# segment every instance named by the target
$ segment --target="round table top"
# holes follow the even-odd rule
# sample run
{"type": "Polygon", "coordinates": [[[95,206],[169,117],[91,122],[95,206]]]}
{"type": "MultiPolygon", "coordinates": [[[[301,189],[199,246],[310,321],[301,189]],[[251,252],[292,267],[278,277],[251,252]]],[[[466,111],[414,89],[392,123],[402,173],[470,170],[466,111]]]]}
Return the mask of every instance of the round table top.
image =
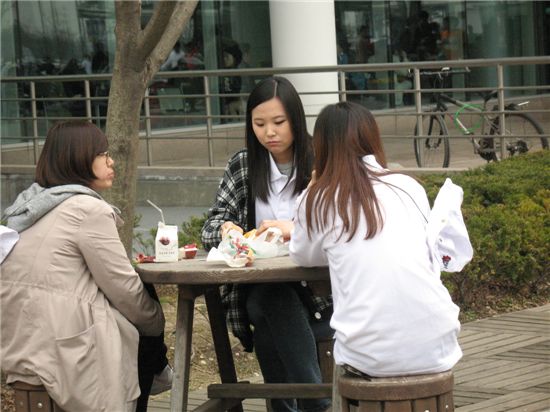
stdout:
{"type": "Polygon", "coordinates": [[[321,267],[307,268],[296,265],[289,256],[261,259],[256,259],[250,267],[231,268],[224,262],[206,262],[206,256],[199,255],[193,259],[184,259],[177,262],[163,263],[142,263],[137,265],[136,269],[143,281],[150,283],[167,284],[208,285],[231,283],[263,283],[287,281],[306,281],[329,280],[329,267],[321,267]]]}

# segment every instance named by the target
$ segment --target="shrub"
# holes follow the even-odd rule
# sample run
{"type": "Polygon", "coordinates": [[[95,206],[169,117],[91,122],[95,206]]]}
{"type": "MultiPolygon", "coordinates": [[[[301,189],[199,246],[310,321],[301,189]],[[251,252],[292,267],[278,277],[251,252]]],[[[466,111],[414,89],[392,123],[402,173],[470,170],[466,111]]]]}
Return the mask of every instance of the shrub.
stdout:
{"type": "Polygon", "coordinates": [[[181,229],[178,233],[179,244],[183,246],[183,245],[191,243],[196,243],[198,248],[202,248],[201,237],[201,230],[203,225],[207,218],[207,214],[203,214],[203,217],[198,217],[192,216],[189,221],[183,222],[181,226],[181,229]]]}
{"type": "Polygon", "coordinates": [[[467,309],[476,306],[477,301],[484,302],[487,294],[502,296],[547,296],[549,289],[549,268],[548,247],[550,240],[550,152],[544,151],[523,156],[519,156],[496,163],[492,163],[475,170],[449,175],[441,174],[427,175],[420,178],[432,203],[446,176],[465,190],[462,211],[474,251],[474,258],[461,273],[443,274],[443,280],[453,295],[456,303],[467,309]]]}

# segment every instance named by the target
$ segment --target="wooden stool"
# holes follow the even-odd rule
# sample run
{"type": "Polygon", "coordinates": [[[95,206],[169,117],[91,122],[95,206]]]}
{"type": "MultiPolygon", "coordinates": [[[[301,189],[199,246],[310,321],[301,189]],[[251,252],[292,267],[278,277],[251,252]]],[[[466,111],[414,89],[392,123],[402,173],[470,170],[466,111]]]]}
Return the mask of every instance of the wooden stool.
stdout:
{"type": "MultiPolygon", "coordinates": [[[[333,354],[334,338],[332,337],[321,338],[316,341],[318,359],[323,383],[333,383],[333,364],[334,366],[333,354]]],[[[329,297],[331,293],[331,286],[329,281],[311,281],[307,283],[315,296],[329,297]]]]}
{"type": "Polygon", "coordinates": [[[58,407],[48,394],[44,386],[33,385],[18,381],[11,384],[11,386],[15,392],[15,412],[65,412],[60,408],[58,407]]]}
{"type": "Polygon", "coordinates": [[[360,412],[454,412],[453,393],[453,386],[454,382],[452,371],[447,371],[442,373],[411,376],[367,379],[344,374],[338,378],[338,387],[341,399],[342,412],[350,412],[350,405],[357,405],[360,412]]]}

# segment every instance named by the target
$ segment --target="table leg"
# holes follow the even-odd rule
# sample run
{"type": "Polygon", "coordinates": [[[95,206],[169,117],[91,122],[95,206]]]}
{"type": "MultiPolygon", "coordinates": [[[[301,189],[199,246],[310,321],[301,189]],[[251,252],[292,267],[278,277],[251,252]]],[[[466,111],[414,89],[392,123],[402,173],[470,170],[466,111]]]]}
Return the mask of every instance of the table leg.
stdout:
{"type": "Polygon", "coordinates": [[[178,293],[175,343],[174,360],[174,375],[172,383],[171,396],[171,412],[187,412],[190,366],[192,346],[191,347],[195,296],[192,290],[183,286],[178,286],[178,293]]]}
{"type": "MultiPolygon", "coordinates": [[[[211,328],[217,359],[220,376],[222,383],[237,383],[237,377],[233,358],[232,354],[224,312],[218,287],[206,290],[205,297],[211,328]]],[[[233,412],[243,412],[241,404],[229,410],[233,412]]]]}

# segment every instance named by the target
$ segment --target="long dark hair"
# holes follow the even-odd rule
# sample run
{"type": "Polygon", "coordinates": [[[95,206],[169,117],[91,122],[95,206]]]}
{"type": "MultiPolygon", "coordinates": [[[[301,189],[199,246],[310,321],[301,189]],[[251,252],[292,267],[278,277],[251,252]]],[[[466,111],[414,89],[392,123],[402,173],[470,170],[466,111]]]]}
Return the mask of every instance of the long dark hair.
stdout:
{"type": "Polygon", "coordinates": [[[41,186],[47,188],[69,184],[80,184],[88,187],[97,177],[93,172],[92,164],[97,155],[108,150],[108,142],[106,137],[98,127],[87,121],[79,121],[71,120],[58,123],[49,129],[41,154],[37,163],[35,174],[35,181],[41,186]]]}
{"type": "Polygon", "coordinates": [[[257,84],[250,94],[247,104],[246,115],[246,144],[248,155],[249,196],[251,200],[258,198],[266,202],[269,193],[270,171],[269,151],[261,145],[253,130],[252,117],[252,111],[259,105],[273,98],[278,98],[281,102],[288,118],[293,135],[293,168],[296,172],[294,194],[300,193],[307,185],[311,176],[312,157],[311,142],[311,136],[307,133],[306,119],[302,103],[298,94],[294,87],[285,77],[269,77],[257,84]]]}
{"type": "Polygon", "coordinates": [[[388,172],[375,172],[366,167],[362,157],[368,155],[374,155],[378,163],[385,168],[386,162],[378,127],[370,111],[358,104],[347,102],[342,102],[325,107],[318,116],[314,129],[313,144],[315,155],[314,169],[316,173],[316,181],[311,187],[306,199],[306,221],[309,234],[312,227],[321,228],[332,224],[331,216],[338,214],[344,223],[341,236],[345,233],[349,234],[348,241],[355,235],[360,219],[360,213],[364,213],[367,223],[367,232],[364,239],[373,238],[383,225],[382,213],[371,182],[388,172]]]}

